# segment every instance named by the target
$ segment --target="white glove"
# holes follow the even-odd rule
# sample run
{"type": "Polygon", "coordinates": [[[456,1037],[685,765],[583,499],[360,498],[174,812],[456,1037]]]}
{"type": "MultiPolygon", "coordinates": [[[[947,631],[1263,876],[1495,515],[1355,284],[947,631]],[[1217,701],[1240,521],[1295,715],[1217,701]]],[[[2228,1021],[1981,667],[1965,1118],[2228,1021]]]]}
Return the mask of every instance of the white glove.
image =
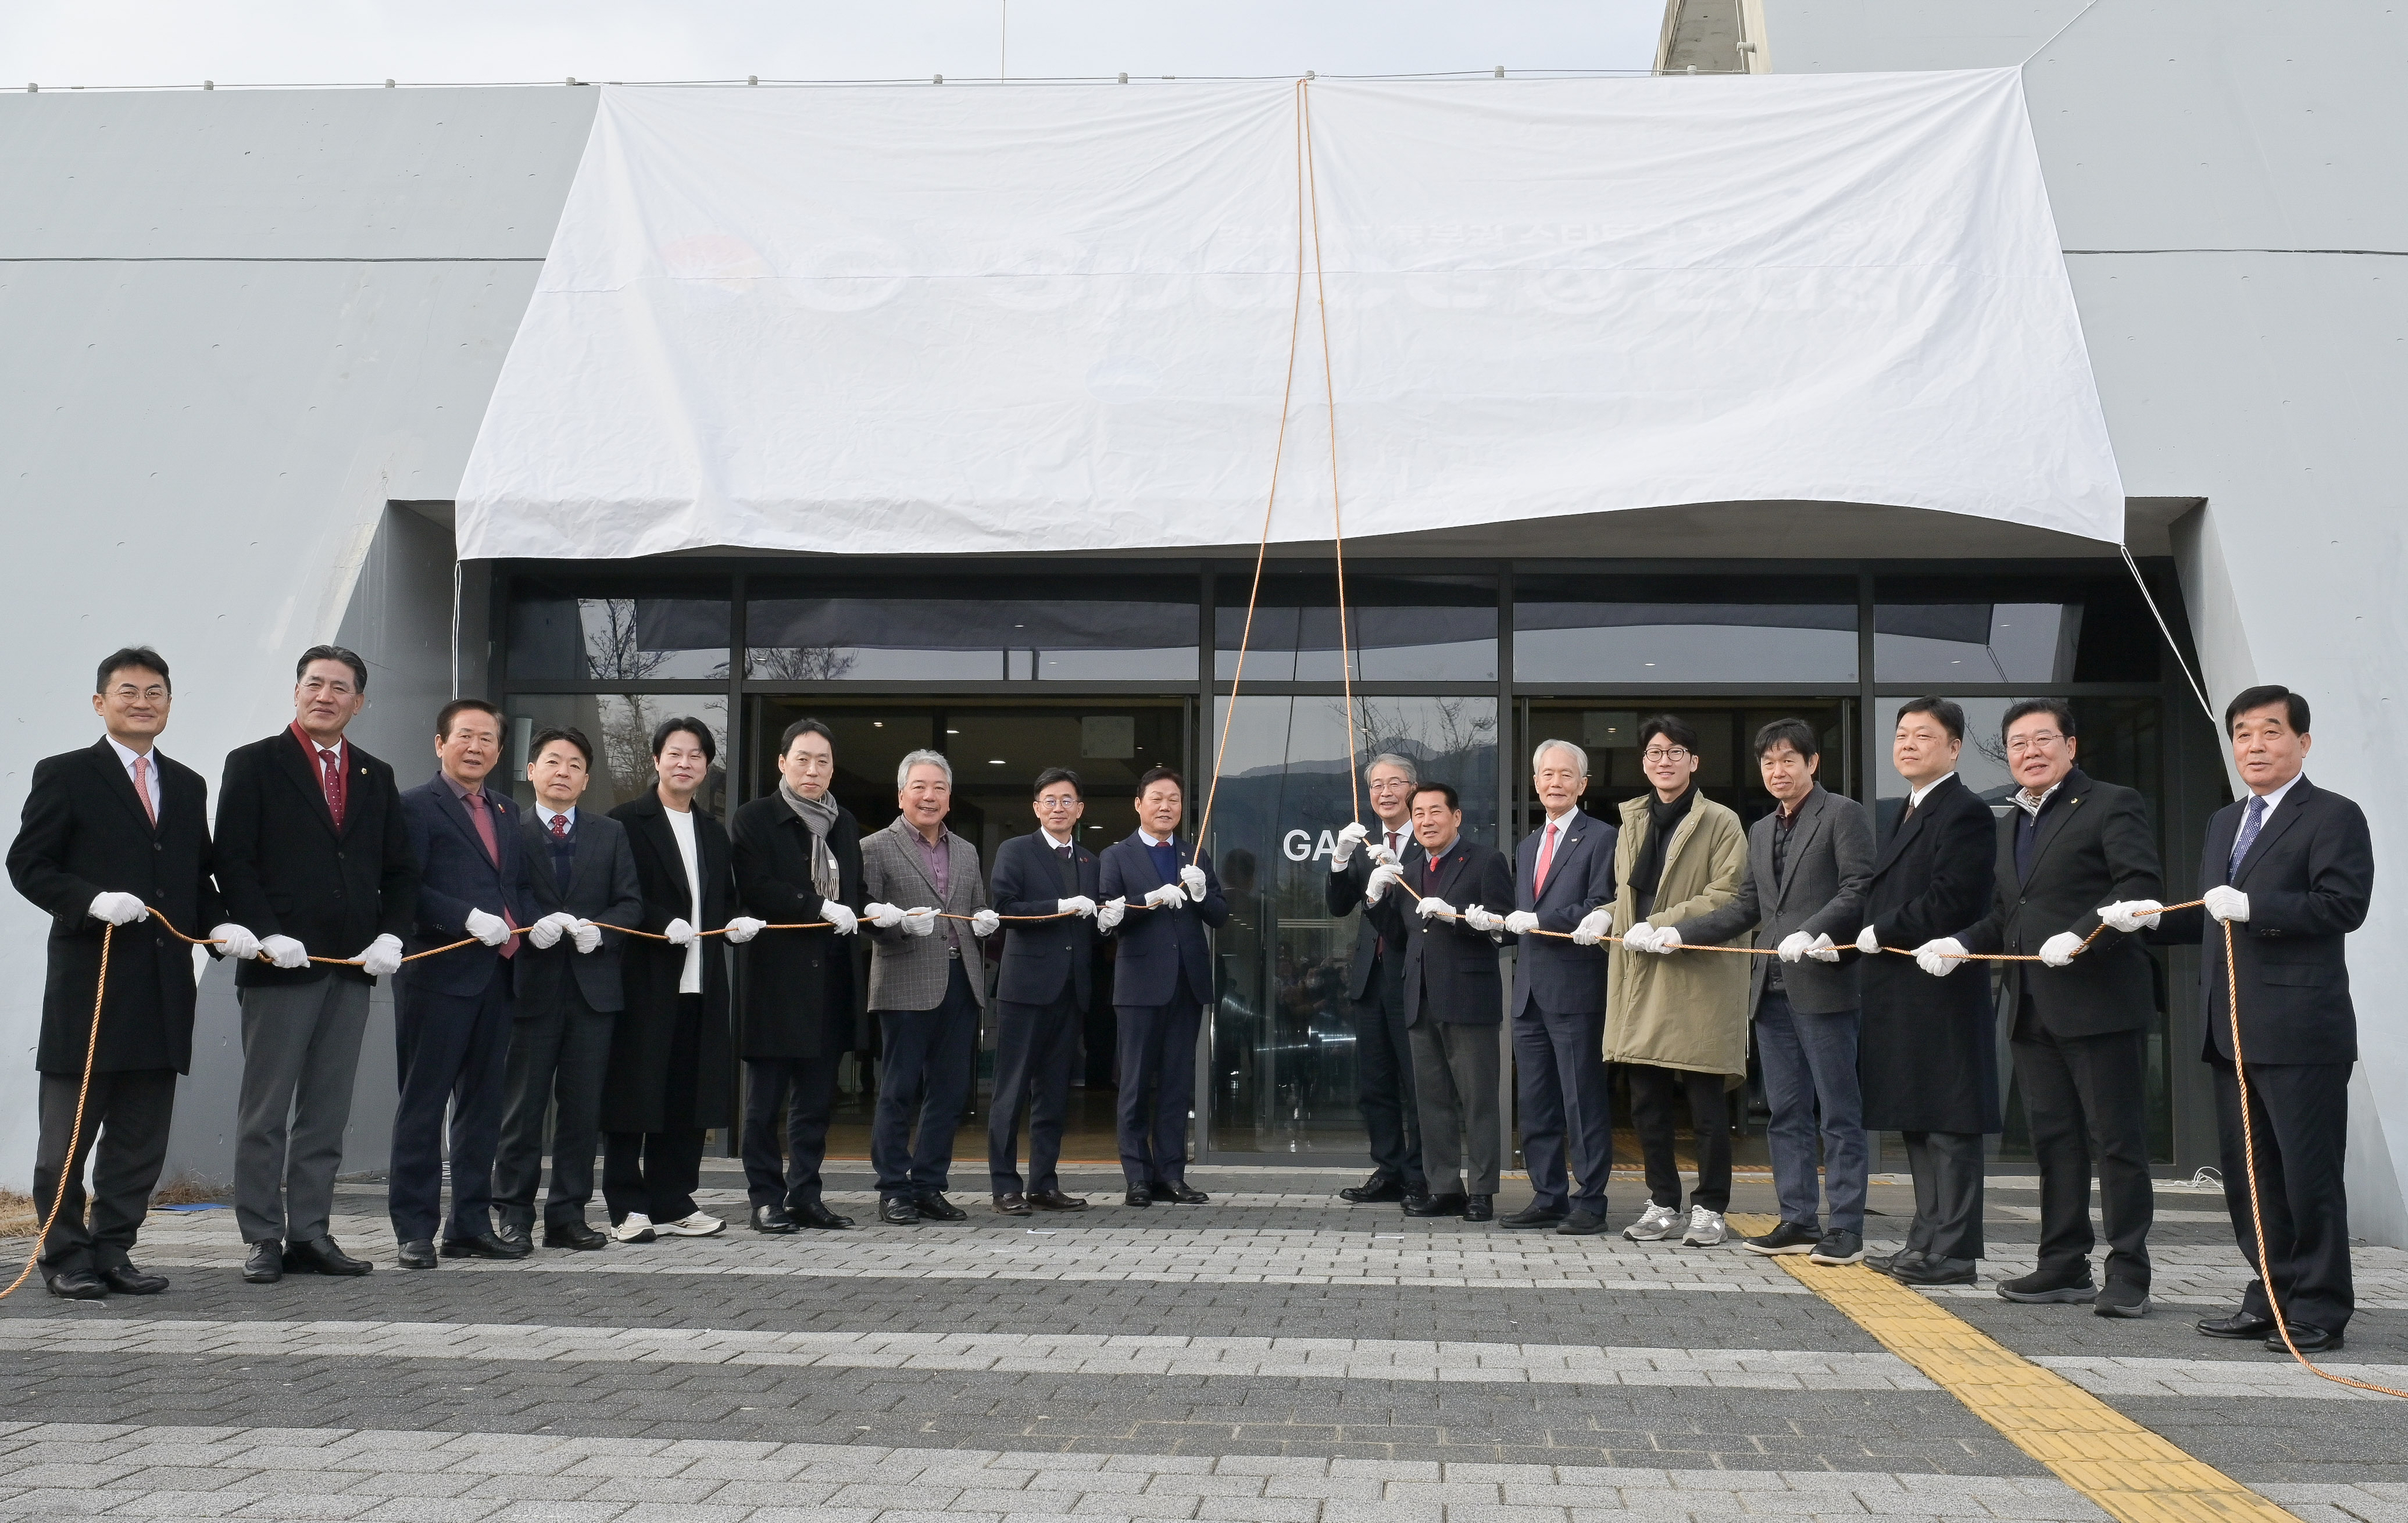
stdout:
{"type": "Polygon", "coordinates": [[[1174,883],[1158,886],[1144,896],[1143,901],[1148,907],[1158,909],[1176,908],[1186,900],[1185,890],[1182,884],[1174,883]]]}
{"type": "Polygon", "coordinates": [[[933,907],[913,907],[903,912],[901,924],[906,932],[911,936],[924,938],[933,934],[939,913],[933,907]]]}
{"type": "Polygon", "coordinates": [[[1956,938],[1942,938],[1927,941],[1913,954],[1919,968],[1928,974],[1936,977],[1944,977],[1963,967],[1966,949],[1956,938]]]}
{"type": "Polygon", "coordinates": [[[556,912],[542,917],[526,930],[529,943],[539,949],[548,949],[557,944],[563,934],[576,924],[576,917],[564,912],[556,912]]]}
{"type": "MultiPolygon", "coordinates": [[[[274,967],[287,971],[306,968],[308,964],[308,955],[304,944],[294,939],[280,935],[270,935],[261,941],[260,948],[274,967]]],[[[379,938],[380,941],[394,940],[389,937],[379,938]]]]}
{"type": "Polygon", "coordinates": [[[1514,911],[1504,917],[1502,928],[1510,933],[1520,935],[1538,930],[1540,924],[1539,916],[1532,911],[1514,911]]]}
{"type": "Polygon", "coordinates": [[[1375,904],[1381,901],[1389,884],[1402,882],[1401,869],[1393,863],[1382,863],[1369,875],[1363,891],[1366,904],[1375,904]]]}
{"type": "Polygon", "coordinates": [[[510,927],[503,918],[472,907],[465,919],[465,927],[469,935],[489,947],[498,947],[509,939],[510,927]]]}
{"type": "Polygon", "coordinates": [[[225,923],[218,926],[211,931],[211,939],[220,941],[219,955],[237,961],[250,961],[257,958],[261,950],[261,942],[251,932],[238,924],[225,923]]]}
{"type": "Polygon", "coordinates": [[[1806,955],[1820,962],[1836,965],[1841,959],[1841,954],[1828,933],[1818,934],[1806,950],[1806,955]]]}
{"type": "Polygon", "coordinates": [[[2128,934],[2146,928],[2153,928],[2158,924],[2162,910],[2161,902],[2151,899],[2139,899],[2130,901],[2119,901],[2101,907],[2098,912],[2100,920],[2114,930],[2128,934]]]}
{"type": "Polygon", "coordinates": [[[823,900],[821,914],[837,935],[845,936],[857,934],[859,919],[849,907],[832,900],[823,900]]]}
{"type": "Polygon", "coordinates": [[[1601,907],[1589,912],[1571,932],[1574,944],[1592,947],[1599,944],[1611,932],[1612,912],[1611,908],[1601,907]]]}
{"type": "Polygon", "coordinates": [[[1181,869],[1180,879],[1189,898],[1194,901],[1200,903],[1206,896],[1208,885],[1206,875],[1200,866],[1191,864],[1181,869]]]}
{"type": "Polygon", "coordinates": [[[1366,849],[1368,858],[1376,865],[1393,865],[1398,863],[1398,857],[1385,843],[1383,840],[1370,841],[1366,849]]]}
{"type": "Polygon", "coordinates": [[[1506,917],[1495,913],[1479,905],[1475,904],[1465,908],[1460,913],[1463,923],[1475,930],[1491,934],[1503,930],[1506,925],[1506,917]]]}
{"type": "Polygon", "coordinates": [[[1354,852],[1368,838],[1369,832],[1360,821],[1350,823],[1340,831],[1336,839],[1330,868],[1333,872],[1342,871],[1347,868],[1354,852]]]}
{"type": "Polygon", "coordinates": [[[1096,913],[1096,925],[1099,929],[1109,931],[1118,927],[1124,918],[1127,907],[1125,898],[1116,897],[1098,907],[1096,913]]]}
{"type": "MultiPolygon", "coordinates": [[[[403,962],[403,948],[399,939],[388,933],[380,936],[359,954],[358,960],[364,971],[373,978],[388,977],[397,972],[403,962]]],[[[290,966],[306,965],[306,951],[298,963],[290,966]]],[[[279,956],[276,965],[281,967],[289,966],[279,956]]],[[[300,944],[293,943],[297,950],[300,944]]]]}
{"type": "Polygon", "coordinates": [[[603,935],[602,928],[589,920],[579,919],[569,929],[577,952],[580,955],[590,955],[600,947],[603,935]]]}
{"type": "Polygon", "coordinates": [[[731,944],[742,944],[750,941],[767,927],[767,923],[762,919],[751,916],[735,916],[730,918],[725,927],[725,940],[731,944]]]}
{"type": "Polygon", "coordinates": [[[1878,955],[1883,950],[1876,926],[1869,924],[1862,928],[1856,941],[1856,950],[1867,955],[1878,955]]]}
{"type": "Polygon", "coordinates": [[[1087,918],[1094,917],[1097,912],[1097,906],[1095,900],[1085,896],[1074,896],[1057,900],[1057,913],[1087,918]]]}
{"type": "Polygon", "coordinates": [[[974,937],[984,939],[999,928],[1001,922],[998,913],[991,909],[981,909],[974,912],[970,925],[974,937]]]}
{"type": "Polygon", "coordinates": [[[2070,931],[2056,934],[2043,942],[2037,954],[2045,966],[2061,969],[2070,965],[2083,947],[2083,939],[2070,931]]]}
{"type": "Polygon", "coordinates": [[[1651,927],[1643,950],[1654,954],[1668,955],[1679,949],[1684,942],[1676,927],[1670,926],[1651,927]]]}
{"type": "Polygon", "coordinates": [[[868,919],[873,927],[879,928],[893,928],[902,924],[904,912],[900,908],[882,902],[874,901],[865,905],[861,912],[862,917],[868,919]]]}
{"type": "Polygon", "coordinates": [[[1455,916],[1455,907],[1434,895],[1420,898],[1415,906],[1416,912],[1426,919],[1455,916]]]}
{"type": "Polygon", "coordinates": [[[2245,893],[2229,885],[2219,885],[2208,889],[2202,897],[2207,912],[2220,923],[2247,922],[2250,918],[2250,904],[2245,893]]]}
{"type": "Polygon", "coordinates": [[[1777,946],[1777,956],[1783,963],[1795,964],[1802,962],[1806,952],[1812,944],[1812,939],[1803,930],[1796,930],[1784,937],[1777,946]]]}
{"type": "Polygon", "coordinates": [[[668,944],[681,949],[692,946],[697,938],[696,928],[681,917],[672,919],[664,929],[663,938],[668,944]]]}
{"type": "Polygon", "coordinates": [[[89,907],[88,913],[93,918],[103,920],[113,926],[121,926],[140,921],[148,918],[148,911],[139,896],[122,892],[105,891],[96,895],[89,907]]]}

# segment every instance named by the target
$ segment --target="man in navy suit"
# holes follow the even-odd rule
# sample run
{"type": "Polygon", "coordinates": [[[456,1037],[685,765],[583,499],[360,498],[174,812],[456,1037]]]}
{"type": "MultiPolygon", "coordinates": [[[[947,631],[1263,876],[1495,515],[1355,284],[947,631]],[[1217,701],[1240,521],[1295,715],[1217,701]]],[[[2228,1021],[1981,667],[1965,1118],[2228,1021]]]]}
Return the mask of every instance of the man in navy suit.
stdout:
{"type": "Polygon", "coordinates": [[[1032,807],[1039,829],[1000,843],[991,877],[991,901],[1008,922],[998,980],[994,1098],[989,1128],[990,1172],[996,1211],[1008,1215],[1086,1209],[1087,1201],[1060,1191],[1057,1168],[1072,1064],[1077,1060],[1092,980],[1093,926],[1100,886],[1100,861],[1074,839],[1083,808],[1079,777],[1067,768],[1048,768],[1037,775],[1032,807]],[[1026,1191],[1018,1167],[1017,1132],[1024,1111],[1028,1118],[1030,1162],[1026,1191]]]}
{"type": "Polygon", "coordinates": [[[1569,1235],[1593,1235],[1605,1228],[1612,1141],[1610,1094],[1602,1056],[1602,1031],[1609,955],[1601,945],[1562,940],[1594,917],[1611,917],[1617,830],[1578,808],[1590,782],[1585,750],[1564,740],[1547,740],[1537,747],[1532,757],[1534,795],[1546,812],[1546,824],[1521,841],[1517,854],[1515,906],[1504,927],[1519,937],[1512,1005],[1523,1152],[1534,1195],[1529,1206],[1500,1220],[1507,1228],[1548,1228],[1569,1235]],[[1578,1196],[1569,1190],[1572,1173],[1578,1178],[1578,1196]]]}
{"type": "Polygon", "coordinates": [[[1157,767],[1141,775],[1136,806],[1140,826],[1101,854],[1098,892],[1108,899],[1097,914],[1097,929],[1119,936],[1113,984],[1119,1055],[1118,1130],[1128,1205],[1142,1207],[1158,1200],[1198,1205],[1209,1198],[1184,1182],[1186,1135],[1194,1094],[1195,1050],[1204,1003],[1213,998],[1213,973],[1207,928],[1224,925],[1229,912],[1208,855],[1198,847],[1187,866],[1176,832],[1183,812],[1183,783],[1176,770],[1157,767]]]}
{"type": "MultiPolygon", "coordinates": [[[[1383,931],[1374,915],[1362,915],[1346,985],[1354,1018],[1358,1107],[1365,1121],[1374,1171],[1365,1184],[1337,1192],[1348,1203],[1414,1202],[1427,1196],[1414,1090],[1413,1062],[1405,1013],[1403,943],[1383,931]]],[[[1365,884],[1377,865],[1398,862],[1412,837],[1411,800],[1419,778],[1415,762],[1402,754],[1387,753],[1375,757],[1364,770],[1365,790],[1379,827],[1379,841],[1371,844],[1372,831],[1360,821],[1349,823],[1337,836],[1325,891],[1325,906],[1332,917],[1343,916],[1363,904],[1365,884]]]]}
{"type": "Polygon", "coordinates": [[[2368,914],[2373,874],[2372,842],[2363,812],[2351,799],[2316,787],[2302,772],[2312,742],[2308,701],[2280,685],[2243,691],[2225,711],[2235,765],[2250,797],[2217,812],[2207,827],[2200,874],[2205,906],[2164,914],[2149,900],[2107,906],[2100,918],[2122,930],[2155,925],[2153,941],[2204,944],[2200,970],[2206,1029],[2202,1056],[2215,1070],[2220,1148],[2228,1207],[2242,1251],[2258,1272],[2236,1313],[2196,1323],[2211,1338],[2262,1339],[2270,1352],[2286,1351],[2272,1308],[2279,1300],[2293,1343],[2301,1353],[2339,1352],[2354,1305],[2344,1170],[2350,1072],[2358,1056],[2344,943],[2368,914]],[[2238,980],[2242,1053],[2235,1054],[2229,983],[2238,980]],[[2252,1212],[2248,1142],[2255,1138],[2257,1214],[2252,1212]],[[2236,1056],[2244,1066],[2248,1088],[2245,1135],[2236,1056]],[[2232,931],[2232,970],[2227,973],[2224,931],[2232,931]],[[2259,1263],[2258,1215],[2262,1214],[2266,1261],[2259,1263]]]}
{"type": "Polygon", "coordinates": [[[516,805],[483,786],[501,752],[501,714],[482,699],[463,698],[448,703],[437,716],[437,777],[401,795],[404,823],[421,869],[416,921],[407,950],[414,954],[471,938],[481,943],[406,965],[396,978],[395,1028],[400,1093],[394,1122],[389,1171],[389,1209],[404,1269],[435,1269],[438,1225],[443,1256],[519,1259],[532,1251],[528,1234],[512,1224],[496,1230],[492,1218],[492,1171],[504,1111],[506,1064],[514,1016],[511,961],[520,951],[513,927],[531,924],[537,915],[516,805]],[[446,1103],[453,1204],[447,1227],[441,1210],[446,1103]]]}

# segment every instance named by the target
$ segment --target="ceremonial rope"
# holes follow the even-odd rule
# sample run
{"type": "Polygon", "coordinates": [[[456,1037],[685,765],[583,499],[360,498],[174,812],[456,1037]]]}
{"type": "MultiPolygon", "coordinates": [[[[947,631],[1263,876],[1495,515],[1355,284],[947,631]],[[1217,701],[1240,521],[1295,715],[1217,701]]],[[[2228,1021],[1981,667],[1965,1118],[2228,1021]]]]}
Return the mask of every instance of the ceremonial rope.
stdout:
{"type": "Polygon", "coordinates": [[[101,1009],[105,995],[115,925],[104,923],[102,948],[85,1060],[65,1157],[61,1161],[52,1200],[45,1213],[24,1267],[4,1291],[0,1289],[0,1300],[16,1292],[33,1273],[65,1196],[70,1179],[76,1174],[82,1122],[96,1058],[101,1009]]]}

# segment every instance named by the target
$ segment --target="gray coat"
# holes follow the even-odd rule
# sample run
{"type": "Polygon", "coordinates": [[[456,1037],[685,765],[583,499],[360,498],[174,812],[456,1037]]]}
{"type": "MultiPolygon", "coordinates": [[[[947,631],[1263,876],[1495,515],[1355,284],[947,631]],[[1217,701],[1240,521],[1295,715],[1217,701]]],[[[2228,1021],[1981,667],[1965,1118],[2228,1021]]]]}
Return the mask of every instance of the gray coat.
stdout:
{"type": "MultiPolygon", "coordinates": [[[[990,905],[975,846],[949,830],[945,833],[949,891],[940,898],[925,868],[916,832],[900,815],[887,826],[862,839],[861,848],[864,902],[882,902],[904,909],[929,907],[965,916],[990,905]]],[[[900,927],[879,928],[865,921],[861,929],[871,939],[872,952],[868,1005],[871,1010],[921,1011],[935,1009],[944,1000],[956,942],[968,969],[972,994],[983,1007],[986,991],[979,964],[980,943],[966,921],[939,920],[931,935],[916,938],[900,927]]]]}
{"type": "MultiPolygon", "coordinates": [[[[1746,875],[1738,895],[1722,908],[1676,925],[1684,942],[1713,944],[1732,941],[1755,927],[1751,946],[1775,947],[1793,931],[1829,935],[1843,953],[1841,963],[1829,964],[1810,959],[1780,966],[1786,995],[1794,1009],[1806,1015],[1833,1013],[1859,1008],[1859,980],[1852,943],[1860,929],[1875,856],[1870,818],[1859,803],[1831,794],[1818,784],[1799,806],[1780,883],[1773,884],[1772,849],[1778,815],[1769,813],[1749,827],[1746,875]]],[[[1752,957],[1749,1009],[1761,999],[1774,958],[1752,957]]]]}

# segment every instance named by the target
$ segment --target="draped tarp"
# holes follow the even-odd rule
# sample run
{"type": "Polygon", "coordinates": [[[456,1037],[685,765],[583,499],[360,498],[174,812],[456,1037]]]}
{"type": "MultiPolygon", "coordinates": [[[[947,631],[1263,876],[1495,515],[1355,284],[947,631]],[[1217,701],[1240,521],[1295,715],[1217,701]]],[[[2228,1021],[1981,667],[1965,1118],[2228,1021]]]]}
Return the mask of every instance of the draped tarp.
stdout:
{"type": "Polygon", "coordinates": [[[1254,543],[1270,483],[1305,228],[1303,316],[1274,539],[1329,539],[1332,492],[1319,292],[1325,292],[1345,527],[1350,537],[1708,501],[1850,502],[1937,510],[2117,541],[2123,499],[2014,70],[1886,75],[1311,84],[1312,187],[1298,210],[1299,90],[1285,83],[981,88],[607,89],[541,279],[502,371],[458,496],[462,555],[614,557],[716,546],[864,553],[1123,550],[1254,543]],[[1322,277],[1311,270],[1315,199],[1322,277]]]}

